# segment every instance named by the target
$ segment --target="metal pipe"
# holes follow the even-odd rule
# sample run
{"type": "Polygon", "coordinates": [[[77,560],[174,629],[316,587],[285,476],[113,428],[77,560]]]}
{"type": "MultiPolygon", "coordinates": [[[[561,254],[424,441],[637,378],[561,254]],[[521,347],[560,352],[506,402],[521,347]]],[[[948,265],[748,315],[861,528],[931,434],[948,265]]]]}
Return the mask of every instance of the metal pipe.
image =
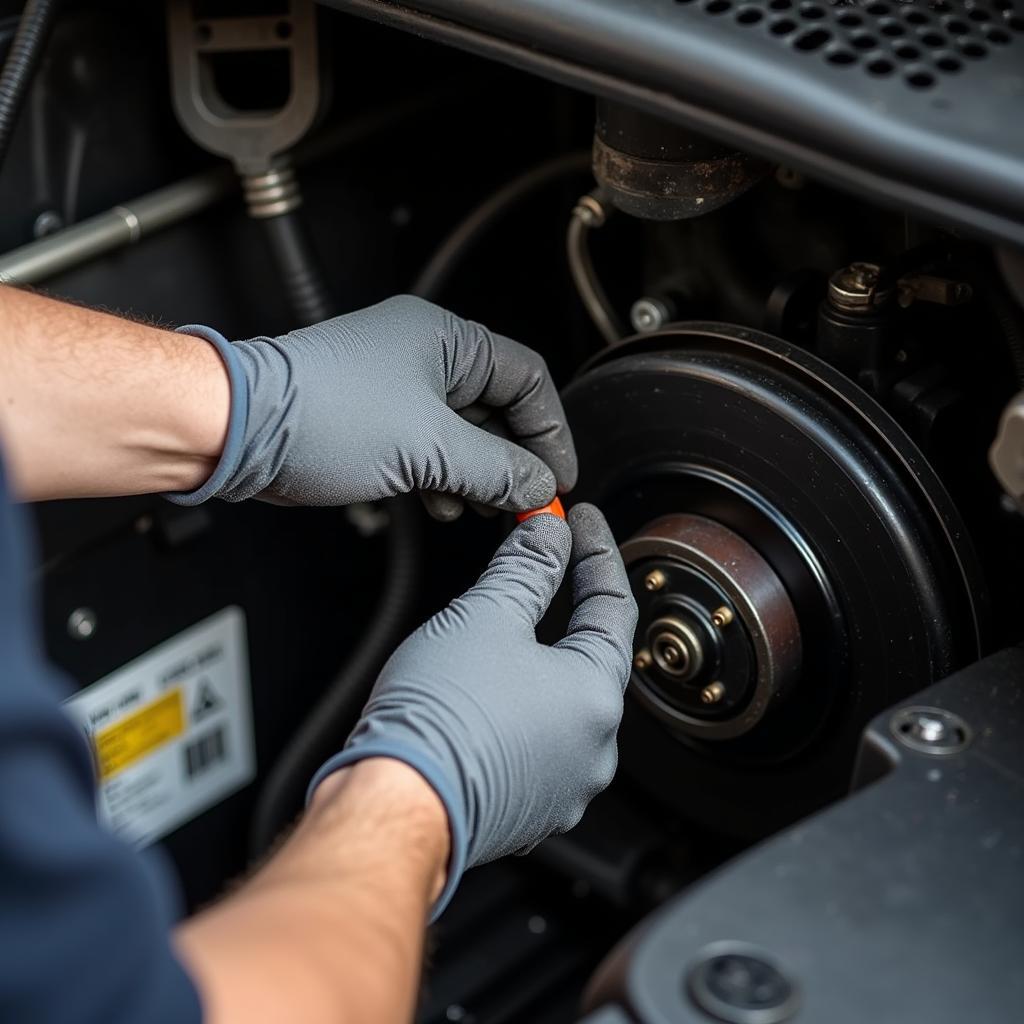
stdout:
{"type": "Polygon", "coordinates": [[[590,317],[607,344],[613,345],[624,337],[624,330],[595,273],[590,257],[587,240],[590,230],[601,227],[606,221],[609,212],[603,203],[604,193],[600,188],[579,199],[572,213],[567,234],[566,248],[570,272],[580,298],[590,317]]]}
{"type": "Polygon", "coordinates": [[[89,218],[69,227],[0,255],[0,282],[11,284],[34,284],[112,250],[135,243],[143,237],[198,213],[214,204],[238,188],[237,178],[231,167],[221,166],[159,189],[89,218]]]}
{"type": "MultiPolygon", "coordinates": [[[[114,250],[133,244],[142,238],[203,211],[239,189],[238,177],[230,166],[221,165],[152,192],[0,255],[0,283],[31,285],[114,250]]],[[[369,137],[449,97],[453,93],[439,90],[371,112],[357,120],[342,124],[297,147],[294,160],[298,166],[316,161],[340,149],[369,137]]]]}

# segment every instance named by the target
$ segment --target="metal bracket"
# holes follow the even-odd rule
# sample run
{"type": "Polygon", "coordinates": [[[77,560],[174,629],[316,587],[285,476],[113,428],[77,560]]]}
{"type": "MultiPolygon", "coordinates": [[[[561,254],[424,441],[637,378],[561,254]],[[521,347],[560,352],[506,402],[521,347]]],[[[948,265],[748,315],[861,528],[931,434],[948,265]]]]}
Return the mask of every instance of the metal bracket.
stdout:
{"type": "Polygon", "coordinates": [[[262,175],[271,169],[273,158],[295,144],[312,125],[319,105],[319,75],[316,24],[316,7],[312,0],[289,0],[286,13],[275,16],[232,17],[195,17],[191,0],[168,0],[168,32],[173,103],[178,120],[193,139],[206,150],[230,159],[242,175],[262,175]],[[278,108],[267,110],[240,109],[224,98],[217,74],[217,59],[225,55],[265,54],[269,52],[284,53],[289,65],[289,91],[286,99],[278,108]]]}

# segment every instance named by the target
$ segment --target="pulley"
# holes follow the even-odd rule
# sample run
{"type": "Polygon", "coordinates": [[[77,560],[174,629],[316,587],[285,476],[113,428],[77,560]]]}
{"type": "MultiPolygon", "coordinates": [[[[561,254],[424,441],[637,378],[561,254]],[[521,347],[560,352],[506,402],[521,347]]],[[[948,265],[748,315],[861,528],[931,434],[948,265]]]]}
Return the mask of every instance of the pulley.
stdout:
{"type": "Polygon", "coordinates": [[[629,704],[621,735],[621,768],[656,796],[713,828],[749,836],[772,831],[840,794],[846,788],[862,727],[876,712],[977,657],[982,647],[983,586],[960,518],[937,476],[893,419],[852,382],[809,353],[756,331],[720,324],[694,322],[632,340],[605,351],[570,385],[563,396],[580,457],[580,483],[572,497],[602,506],[619,541],[640,610],[629,704]]]}

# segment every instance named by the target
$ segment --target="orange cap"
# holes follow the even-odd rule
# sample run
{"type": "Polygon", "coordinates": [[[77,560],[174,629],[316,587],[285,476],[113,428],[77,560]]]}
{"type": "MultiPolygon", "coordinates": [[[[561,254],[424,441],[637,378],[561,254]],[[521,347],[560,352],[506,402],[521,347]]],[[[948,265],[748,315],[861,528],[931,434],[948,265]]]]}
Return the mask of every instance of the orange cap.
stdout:
{"type": "Polygon", "coordinates": [[[550,503],[542,507],[532,510],[515,514],[517,522],[521,523],[535,516],[543,514],[552,514],[563,520],[566,518],[564,510],[560,499],[556,496],[550,503]]]}

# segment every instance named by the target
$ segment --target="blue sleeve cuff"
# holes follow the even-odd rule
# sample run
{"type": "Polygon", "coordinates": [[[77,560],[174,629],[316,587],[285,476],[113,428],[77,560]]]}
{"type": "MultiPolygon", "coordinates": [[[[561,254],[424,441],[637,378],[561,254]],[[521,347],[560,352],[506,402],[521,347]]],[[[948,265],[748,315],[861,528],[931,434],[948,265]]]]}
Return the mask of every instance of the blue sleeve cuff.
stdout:
{"type": "Polygon", "coordinates": [[[451,899],[465,870],[467,842],[465,821],[461,809],[461,805],[451,787],[435,763],[419,751],[400,743],[368,743],[336,754],[322,765],[313,777],[308,787],[306,800],[308,804],[316,787],[331,773],[371,757],[387,757],[402,761],[420,774],[436,792],[447,812],[451,848],[445,885],[431,912],[429,923],[433,924],[441,915],[451,899]]]}
{"type": "Polygon", "coordinates": [[[176,504],[187,506],[198,505],[219,493],[235,472],[242,455],[245,431],[248,415],[248,394],[245,384],[245,376],[241,361],[235,347],[215,330],[201,325],[188,325],[177,328],[177,333],[184,333],[203,339],[215,347],[227,367],[230,390],[230,408],[228,428],[223,452],[216,468],[207,481],[194,491],[167,493],[163,496],[176,504]]]}

